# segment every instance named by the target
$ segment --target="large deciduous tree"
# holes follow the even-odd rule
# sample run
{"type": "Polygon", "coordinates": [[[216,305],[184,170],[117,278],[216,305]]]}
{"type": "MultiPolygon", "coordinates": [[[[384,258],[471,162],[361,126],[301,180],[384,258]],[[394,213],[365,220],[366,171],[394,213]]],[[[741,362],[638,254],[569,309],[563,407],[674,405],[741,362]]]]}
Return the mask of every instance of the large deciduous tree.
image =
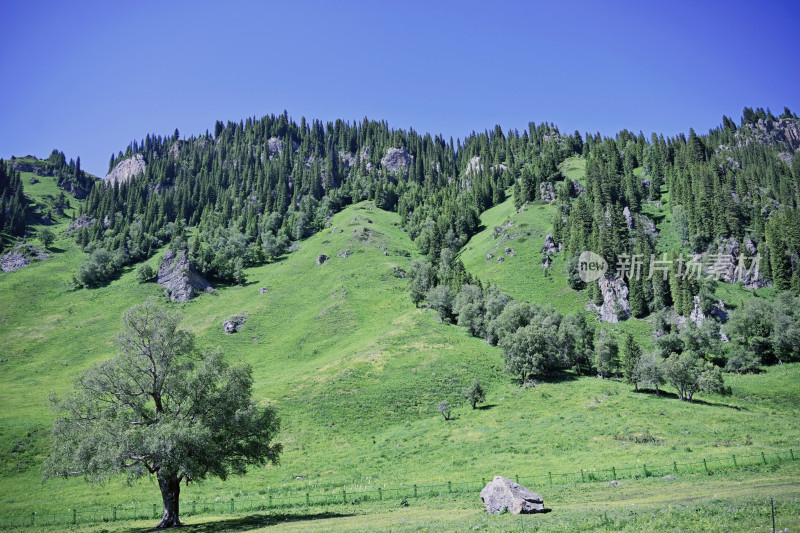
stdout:
{"type": "Polygon", "coordinates": [[[180,526],[179,513],[180,482],[200,481],[210,475],[224,479],[230,474],[243,474],[248,466],[278,462],[281,445],[273,442],[279,429],[279,421],[273,409],[256,405],[251,398],[252,380],[250,367],[244,364],[227,364],[219,351],[197,352],[191,333],[180,328],[181,317],[160,307],[153,299],[129,309],[122,317],[123,328],[118,337],[119,354],[86,371],[77,381],[74,392],[65,398],[53,398],[54,405],[60,413],[53,426],[55,448],[44,466],[46,477],[83,475],[90,481],[102,481],[114,474],[126,473],[129,482],[147,475],[156,475],[163,501],[163,514],[157,529],[180,526]]]}

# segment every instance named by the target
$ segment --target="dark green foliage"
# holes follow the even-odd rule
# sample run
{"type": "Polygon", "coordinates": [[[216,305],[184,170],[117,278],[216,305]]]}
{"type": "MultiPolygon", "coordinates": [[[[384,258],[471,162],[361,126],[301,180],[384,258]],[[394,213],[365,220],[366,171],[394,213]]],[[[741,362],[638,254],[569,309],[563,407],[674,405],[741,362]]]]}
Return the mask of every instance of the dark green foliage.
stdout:
{"type": "Polygon", "coordinates": [[[136,273],[136,278],[140,283],[144,283],[149,281],[155,277],[156,273],[154,269],[147,263],[143,263],[137,268],[136,273]]]}
{"type": "Polygon", "coordinates": [[[619,347],[615,338],[608,334],[602,332],[595,344],[594,365],[599,375],[603,378],[610,377],[619,371],[619,347]]]}
{"type": "Polygon", "coordinates": [[[691,402],[694,394],[698,391],[720,393],[724,391],[724,383],[720,369],[707,362],[693,351],[687,350],[680,354],[674,353],[667,358],[664,364],[664,377],[676,388],[679,400],[691,402]]]}
{"type": "Polygon", "coordinates": [[[178,526],[180,482],[199,481],[209,476],[225,479],[229,474],[243,474],[249,466],[277,462],[282,445],[272,442],[279,430],[279,422],[272,408],[261,408],[251,400],[252,372],[247,365],[226,363],[218,351],[196,352],[192,334],[179,328],[181,318],[161,308],[152,300],[132,308],[123,315],[123,328],[118,338],[120,354],[88,370],[76,381],[74,393],[53,403],[59,414],[53,426],[54,450],[44,465],[45,477],[83,476],[88,479],[101,481],[114,474],[126,473],[130,480],[154,474],[161,489],[164,511],[159,528],[178,526]]]}
{"type": "Polygon", "coordinates": [[[42,228],[38,233],[38,237],[44,248],[48,249],[55,239],[54,233],[48,228],[42,228]]]}
{"type": "Polygon", "coordinates": [[[477,379],[473,379],[471,385],[462,391],[462,396],[469,402],[472,407],[472,409],[476,409],[476,405],[485,401],[485,393],[482,387],[477,379]]]}
{"type": "Polygon", "coordinates": [[[634,384],[638,391],[638,381],[636,373],[640,361],[642,357],[642,351],[641,347],[635,340],[632,334],[628,333],[625,338],[622,361],[622,370],[626,383],[634,384]]]}

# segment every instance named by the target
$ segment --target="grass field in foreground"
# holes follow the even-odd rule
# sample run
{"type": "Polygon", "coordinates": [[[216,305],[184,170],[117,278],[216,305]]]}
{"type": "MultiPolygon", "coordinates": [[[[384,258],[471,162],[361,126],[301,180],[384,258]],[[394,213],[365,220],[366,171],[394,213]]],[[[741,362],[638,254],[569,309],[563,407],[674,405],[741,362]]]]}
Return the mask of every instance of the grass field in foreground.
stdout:
{"type": "MultiPolygon", "coordinates": [[[[185,532],[228,533],[242,531],[350,531],[354,532],[377,531],[622,531],[768,531],[771,526],[771,498],[775,504],[776,529],[794,531],[800,526],[800,461],[793,463],[711,475],[678,475],[675,479],[649,478],[622,482],[616,487],[600,482],[576,485],[536,488],[543,496],[547,513],[523,516],[505,514],[487,515],[477,492],[398,501],[375,501],[252,512],[184,517],[185,532]]],[[[78,525],[42,526],[41,531],[70,531],[91,533],[144,532],[153,526],[152,519],[78,525]]]]}

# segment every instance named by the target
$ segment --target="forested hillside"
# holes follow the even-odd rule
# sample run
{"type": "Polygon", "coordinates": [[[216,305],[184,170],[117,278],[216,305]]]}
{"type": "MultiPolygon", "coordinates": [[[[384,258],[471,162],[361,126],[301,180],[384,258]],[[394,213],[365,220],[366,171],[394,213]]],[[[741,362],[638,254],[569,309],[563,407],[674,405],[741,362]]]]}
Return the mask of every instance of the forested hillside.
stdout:
{"type": "MultiPolygon", "coordinates": [[[[465,284],[484,291],[481,280],[467,274],[457,254],[479,228],[479,215],[511,194],[519,211],[532,202],[555,206],[544,266],[549,269],[552,258],[563,254],[564,273],[571,287],[596,303],[601,319],[611,322],[654,315],[663,334],[686,318],[699,328],[703,317],[710,316],[703,338],[715,337],[728,315],[716,294],[716,282],[741,283],[750,290],[770,286],[800,292],[800,157],[800,120],[787,108],[779,118],[764,110],[746,108],[739,124],[723,116],[722,125],[701,136],[693,131],[673,138],[622,131],[615,137],[564,135],[552,124],[532,124],[522,133],[497,128],[456,141],[390,128],[385,122],[294,122],[286,114],[215,125],[214,132],[182,141],[177,130],[170,136],[146,136],[109,160],[110,177],[93,187],[74,226],[77,242],[93,254],[77,274],[76,284],[90,286],[108,281],[123,266],[147,258],[164,243],[186,251],[199,273],[220,283],[244,283],[244,268],[277,259],[295,242],[327,226],[331,216],[347,205],[366,199],[400,215],[401,224],[425,258],[410,273],[412,300],[439,308],[441,320],[469,322],[459,316],[459,292],[465,284]],[[583,251],[594,251],[606,261],[610,274],[596,283],[583,283],[579,258],[583,251]],[[585,176],[566,180],[561,163],[572,157],[585,164],[585,176]]],[[[735,368],[751,367],[755,359],[779,360],[773,349],[752,348],[752,332],[733,339],[749,354],[750,364],[738,358],[735,368]]],[[[666,335],[664,355],[682,350],[671,335],[666,335]]],[[[717,347],[700,348],[707,360],[717,347]]],[[[472,332],[492,339],[483,327],[472,332]]],[[[494,316],[479,317],[487,328],[494,316]]]]}

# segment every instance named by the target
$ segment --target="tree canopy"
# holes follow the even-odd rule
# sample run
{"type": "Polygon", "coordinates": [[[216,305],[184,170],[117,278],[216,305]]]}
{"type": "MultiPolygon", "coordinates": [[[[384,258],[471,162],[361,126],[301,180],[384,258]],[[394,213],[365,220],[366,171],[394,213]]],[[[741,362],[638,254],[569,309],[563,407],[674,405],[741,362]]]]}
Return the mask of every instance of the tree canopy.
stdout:
{"type": "Polygon", "coordinates": [[[199,351],[195,348],[193,335],[180,327],[181,317],[161,307],[151,299],[128,310],[122,317],[122,330],[118,337],[119,354],[84,372],[76,382],[74,392],[63,398],[52,398],[59,415],[53,426],[55,448],[44,466],[45,477],[83,476],[90,481],[102,482],[113,475],[125,473],[129,482],[148,475],[156,475],[165,508],[158,529],[180,525],[179,514],[180,482],[200,481],[210,475],[224,479],[231,474],[243,474],[248,466],[278,462],[281,445],[273,442],[279,429],[279,421],[273,408],[258,406],[251,398],[252,380],[250,367],[243,364],[228,364],[219,351],[199,351]]]}

